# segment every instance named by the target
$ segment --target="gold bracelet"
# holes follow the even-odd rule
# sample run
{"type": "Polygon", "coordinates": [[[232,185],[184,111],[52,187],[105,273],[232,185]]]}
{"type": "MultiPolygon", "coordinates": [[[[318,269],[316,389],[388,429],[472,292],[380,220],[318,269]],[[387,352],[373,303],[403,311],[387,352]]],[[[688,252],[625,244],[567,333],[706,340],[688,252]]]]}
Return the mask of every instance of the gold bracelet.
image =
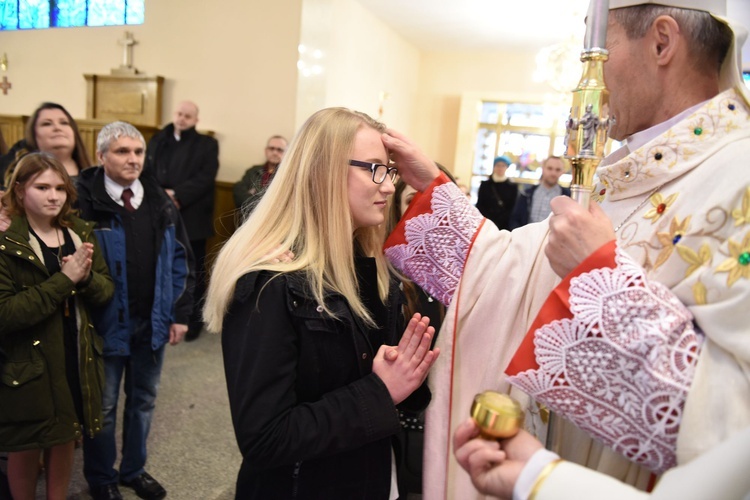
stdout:
{"type": "Polygon", "coordinates": [[[537,494],[543,483],[556,466],[564,460],[558,458],[545,466],[537,477],[531,490],[528,500],[534,500],[537,494]]]}

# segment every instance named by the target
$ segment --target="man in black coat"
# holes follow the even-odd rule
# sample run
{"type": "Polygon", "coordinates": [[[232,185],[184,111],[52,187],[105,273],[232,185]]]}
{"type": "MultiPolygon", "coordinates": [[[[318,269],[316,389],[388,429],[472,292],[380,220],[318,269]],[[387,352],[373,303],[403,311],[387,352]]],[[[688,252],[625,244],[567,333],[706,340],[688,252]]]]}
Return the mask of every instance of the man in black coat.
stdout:
{"type": "Polygon", "coordinates": [[[155,176],[160,186],[165,190],[179,210],[187,230],[196,264],[196,281],[194,293],[195,307],[189,323],[189,329],[185,339],[192,340],[198,337],[203,326],[201,316],[201,312],[206,285],[205,262],[207,239],[213,235],[213,217],[215,180],[219,166],[217,141],[212,137],[198,133],[195,128],[198,121],[198,107],[194,102],[184,101],[177,106],[174,115],[174,121],[161,130],[148,143],[144,173],[155,176]]]}

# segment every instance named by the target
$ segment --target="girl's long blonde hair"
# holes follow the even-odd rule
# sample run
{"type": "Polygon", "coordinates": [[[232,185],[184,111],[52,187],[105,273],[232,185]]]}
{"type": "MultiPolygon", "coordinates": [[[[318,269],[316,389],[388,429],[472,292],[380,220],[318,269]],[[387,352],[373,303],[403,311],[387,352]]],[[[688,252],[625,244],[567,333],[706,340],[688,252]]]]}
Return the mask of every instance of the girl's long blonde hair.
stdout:
{"type": "Polygon", "coordinates": [[[361,228],[354,232],[348,203],[347,180],[349,168],[348,162],[357,132],[366,126],[384,133],[386,127],[365,114],[342,108],[328,108],[317,112],[305,122],[290,144],[276,175],[265,194],[246,221],[241,225],[220,251],[212,271],[204,311],[204,320],[209,331],[218,333],[233,296],[237,280],[250,271],[269,270],[281,273],[304,270],[316,301],[331,315],[323,298],[326,293],[339,293],[345,297],[354,313],[371,326],[375,323],[359,298],[357,279],[354,266],[355,244],[365,256],[375,257],[377,263],[379,296],[385,302],[389,286],[389,269],[382,252],[383,227],[361,228]],[[290,262],[273,262],[281,250],[292,250],[294,257],[290,262]]]}

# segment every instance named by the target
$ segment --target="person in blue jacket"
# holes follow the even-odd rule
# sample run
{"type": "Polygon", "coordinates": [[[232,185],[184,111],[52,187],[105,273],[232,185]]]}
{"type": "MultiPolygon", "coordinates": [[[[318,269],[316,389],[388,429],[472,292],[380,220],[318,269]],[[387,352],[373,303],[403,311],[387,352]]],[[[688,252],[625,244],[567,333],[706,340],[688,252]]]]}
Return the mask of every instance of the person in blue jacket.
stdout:
{"type": "Polygon", "coordinates": [[[189,240],[178,210],[152,176],[142,176],[145,148],[144,138],[136,128],[124,122],[114,122],[102,128],[97,140],[97,156],[102,165],[82,172],[78,182],[79,206],[83,217],[96,222],[96,235],[115,283],[115,295],[109,305],[94,312],[94,324],[104,337],[105,383],[103,405],[104,419],[102,432],[94,438],[84,440],[84,472],[93,499],[121,499],[117,483],[133,488],[141,499],[159,499],[167,495],[165,489],[145,471],[147,438],[154,410],[166,343],[176,345],[184,338],[193,304],[192,295],[194,272],[189,240]],[[122,379],[127,397],[125,402],[122,458],[118,472],[114,467],[117,456],[115,425],[119,389],[122,379]]]}

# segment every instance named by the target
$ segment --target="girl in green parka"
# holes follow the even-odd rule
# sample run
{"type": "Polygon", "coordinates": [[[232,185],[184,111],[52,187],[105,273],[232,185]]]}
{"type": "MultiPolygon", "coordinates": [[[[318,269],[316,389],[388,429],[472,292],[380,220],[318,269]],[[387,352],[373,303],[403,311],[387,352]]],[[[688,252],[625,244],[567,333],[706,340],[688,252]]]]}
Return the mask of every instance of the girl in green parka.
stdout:
{"type": "Polygon", "coordinates": [[[13,499],[34,499],[39,469],[40,449],[44,453],[47,499],[65,499],[72,471],[74,443],[85,432],[92,435],[100,429],[103,374],[102,341],[90,324],[88,307],[103,305],[112,298],[114,287],[92,231],[92,224],[73,216],[71,206],[75,199],[75,189],[63,165],[46,153],[31,153],[19,161],[2,200],[3,207],[11,217],[11,226],[0,235],[0,348],[8,356],[0,371],[0,451],[8,451],[8,476],[13,499]]]}

